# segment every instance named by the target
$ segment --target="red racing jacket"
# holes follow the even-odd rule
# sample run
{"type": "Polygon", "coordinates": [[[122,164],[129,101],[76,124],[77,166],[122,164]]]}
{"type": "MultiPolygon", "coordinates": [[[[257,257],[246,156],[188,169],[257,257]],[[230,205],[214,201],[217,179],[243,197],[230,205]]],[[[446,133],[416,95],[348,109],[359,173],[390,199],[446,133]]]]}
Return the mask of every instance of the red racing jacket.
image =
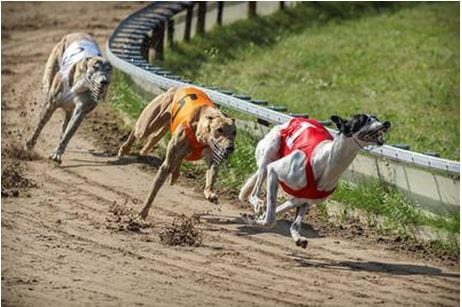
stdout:
{"type": "Polygon", "coordinates": [[[299,190],[294,190],[281,181],[279,183],[284,191],[288,194],[297,198],[318,199],[324,198],[330,195],[335,189],[330,191],[319,191],[314,176],[311,162],[312,158],[312,154],[316,147],[322,142],[328,140],[333,140],[333,138],[324,126],[315,120],[302,118],[292,118],[287,127],[280,132],[281,138],[281,142],[279,154],[280,157],[284,157],[290,154],[296,150],[302,151],[306,157],[306,162],[305,169],[306,173],[307,185],[299,190]]]}

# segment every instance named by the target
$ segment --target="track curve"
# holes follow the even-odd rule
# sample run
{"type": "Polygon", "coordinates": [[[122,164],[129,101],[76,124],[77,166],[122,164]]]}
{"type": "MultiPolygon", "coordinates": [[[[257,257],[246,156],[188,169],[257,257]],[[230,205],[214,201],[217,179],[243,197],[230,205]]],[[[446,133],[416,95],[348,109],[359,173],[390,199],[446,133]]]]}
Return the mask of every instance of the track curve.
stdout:
{"type": "MultiPolygon", "coordinates": [[[[151,184],[154,170],[134,164],[121,165],[114,162],[115,158],[90,153],[101,153],[90,131],[97,128],[91,123],[109,120],[104,105],[98,110],[72,140],[60,166],[56,166],[43,159],[23,163],[38,186],[17,198],[2,198],[2,302],[6,305],[189,305],[224,305],[228,306],[271,305],[367,305],[376,304],[401,305],[459,305],[459,275],[457,267],[448,267],[411,258],[375,245],[365,245],[355,241],[320,236],[314,231],[304,231],[311,241],[308,250],[297,249],[291,242],[285,221],[281,221],[273,231],[260,231],[244,226],[239,219],[240,209],[224,202],[218,207],[203,200],[202,195],[188,186],[163,186],[149,217],[150,226],[139,233],[119,230],[110,209],[114,202],[138,210],[151,184]],[[158,235],[160,227],[182,213],[200,213],[205,236],[204,246],[197,248],[171,248],[159,243],[158,235]]],[[[63,35],[76,30],[93,33],[102,45],[118,22],[127,14],[144,4],[130,3],[80,3],[76,4],[34,3],[3,3],[2,8],[2,146],[20,139],[37,120],[42,70],[52,46],[63,35]]],[[[56,144],[62,118],[56,114],[44,130],[37,151],[45,158],[56,144]]]]}

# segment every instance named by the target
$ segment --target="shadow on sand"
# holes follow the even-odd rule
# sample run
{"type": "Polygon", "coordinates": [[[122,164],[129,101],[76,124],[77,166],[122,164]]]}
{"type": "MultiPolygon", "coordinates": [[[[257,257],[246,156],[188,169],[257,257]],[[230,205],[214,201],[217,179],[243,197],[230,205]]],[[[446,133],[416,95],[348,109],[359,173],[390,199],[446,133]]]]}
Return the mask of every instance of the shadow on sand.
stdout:
{"type": "Polygon", "coordinates": [[[92,156],[102,158],[108,158],[110,159],[99,160],[73,159],[72,161],[80,162],[82,163],[62,166],[60,167],[65,168],[73,168],[93,166],[111,166],[120,165],[139,164],[157,168],[161,165],[163,159],[153,156],[147,156],[131,155],[127,156],[119,157],[114,153],[108,152],[107,151],[99,152],[90,150],[89,152],[92,156]]]}
{"type": "Polygon", "coordinates": [[[441,269],[429,266],[398,263],[393,263],[370,261],[340,261],[325,259],[319,259],[298,253],[296,254],[293,253],[288,255],[297,262],[299,266],[304,267],[324,268],[338,270],[362,271],[369,272],[379,272],[397,275],[423,275],[443,277],[457,278],[461,277],[459,273],[443,272],[441,269]]]}

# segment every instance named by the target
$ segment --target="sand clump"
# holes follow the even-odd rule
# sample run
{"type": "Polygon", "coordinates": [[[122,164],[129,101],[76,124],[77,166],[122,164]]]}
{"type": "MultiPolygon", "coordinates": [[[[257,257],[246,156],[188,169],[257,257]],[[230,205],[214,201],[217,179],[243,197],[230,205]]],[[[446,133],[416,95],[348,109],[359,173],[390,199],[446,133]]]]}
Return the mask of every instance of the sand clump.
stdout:
{"type": "Polygon", "coordinates": [[[27,178],[27,172],[23,165],[18,161],[3,161],[3,164],[1,178],[1,197],[18,197],[21,193],[28,189],[37,186],[31,179],[27,178]]]}
{"type": "Polygon", "coordinates": [[[159,234],[160,240],[163,244],[167,245],[178,246],[192,246],[197,247],[202,244],[202,230],[197,227],[200,221],[198,215],[194,215],[190,217],[188,217],[183,214],[182,215],[174,219],[171,225],[166,226],[162,228],[159,234]]]}
{"type": "Polygon", "coordinates": [[[112,214],[107,220],[106,228],[119,231],[128,231],[133,232],[142,233],[144,229],[151,227],[151,224],[140,219],[136,210],[128,205],[128,200],[126,199],[124,203],[120,204],[115,201],[111,206],[109,210],[112,214]]]}
{"type": "Polygon", "coordinates": [[[2,157],[13,159],[28,161],[31,161],[40,159],[40,157],[38,153],[33,150],[26,150],[21,142],[13,141],[14,142],[9,142],[5,144],[2,144],[2,157]]]}

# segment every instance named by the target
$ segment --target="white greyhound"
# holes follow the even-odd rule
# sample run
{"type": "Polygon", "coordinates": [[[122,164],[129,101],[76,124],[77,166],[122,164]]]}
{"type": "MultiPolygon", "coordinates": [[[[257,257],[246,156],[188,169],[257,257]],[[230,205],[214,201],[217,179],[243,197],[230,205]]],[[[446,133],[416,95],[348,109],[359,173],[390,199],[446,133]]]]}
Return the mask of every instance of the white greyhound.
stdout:
{"type": "Polygon", "coordinates": [[[243,203],[247,198],[253,206],[255,213],[255,218],[248,216],[244,217],[249,224],[267,227],[273,227],[277,221],[275,216],[293,208],[297,208],[296,217],[290,228],[291,235],[297,245],[306,248],[308,241],[300,236],[301,222],[310,205],[321,203],[334,191],[340,177],[357,155],[361,148],[370,145],[383,145],[385,134],[391,126],[390,121],[380,122],[377,117],[366,114],[357,114],[347,121],[335,115],[330,118],[336,125],[339,131],[335,138],[318,122],[314,120],[301,118],[294,118],[284,124],[275,126],[257,145],[256,152],[257,172],[250,177],[240,191],[239,199],[243,203]],[[277,194],[279,184],[290,198],[281,205],[277,206],[277,194]],[[264,210],[264,203],[259,197],[260,190],[265,178],[267,178],[267,193],[266,210],[264,210]]]}

